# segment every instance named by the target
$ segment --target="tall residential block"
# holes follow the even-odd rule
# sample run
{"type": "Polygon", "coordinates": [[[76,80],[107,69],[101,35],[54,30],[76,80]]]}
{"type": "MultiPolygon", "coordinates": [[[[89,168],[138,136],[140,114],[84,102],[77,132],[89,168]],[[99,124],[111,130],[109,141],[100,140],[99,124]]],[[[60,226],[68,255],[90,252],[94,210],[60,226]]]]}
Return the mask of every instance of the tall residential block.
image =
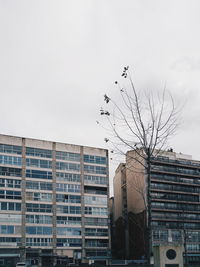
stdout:
{"type": "Polygon", "coordinates": [[[30,267],[32,265],[45,266],[53,266],[57,263],[65,263],[69,261],[87,262],[90,260],[106,260],[109,256],[110,243],[109,234],[108,202],[109,192],[108,165],[108,151],[104,149],[25,138],[4,135],[0,135],[0,266],[5,266],[10,267],[15,266],[17,261],[26,261],[30,267]]]}
{"type": "MultiPolygon", "coordinates": [[[[193,160],[191,156],[173,152],[173,150],[159,152],[150,158],[150,177],[151,217],[152,241],[155,264],[155,266],[182,266],[183,261],[190,266],[200,266],[200,161],[193,160]]],[[[147,208],[148,203],[147,192],[147,175],[145,167],[146,163],[145,159],[138,158],[138,152],[133,151],[129,151],[126,156],[126,162],[120,165],[116,171],[114,182],[114,218],[116,231],[114,237],[123,233],[122,245],[116,253],[119,256],[123,246],[128,248],[125,252],[120,254],[123,258],[138,259],[144,258],[147,254],[148,234],[146,226],[147,208]],[[143,163],[138,163],[138,159],[143,163]]]]}

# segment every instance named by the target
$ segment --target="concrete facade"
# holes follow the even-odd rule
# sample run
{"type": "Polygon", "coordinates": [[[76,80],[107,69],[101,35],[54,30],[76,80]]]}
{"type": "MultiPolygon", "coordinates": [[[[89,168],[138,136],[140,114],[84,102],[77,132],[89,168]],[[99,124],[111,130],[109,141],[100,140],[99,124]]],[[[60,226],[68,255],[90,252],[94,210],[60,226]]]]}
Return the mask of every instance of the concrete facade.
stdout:
{"type": "Polygon", "coordinates": [[[113,184],[115,195],[114,203],[113,207],[114,213],[113,211],[114,220],[116,220],[120,217],[121,217],[123,212],[126,207],[126,202],[123,201],[126,200],[126,196],[124,199],[124,195],[125,197],[127,193],[126,192],[126,171],[125,164],[121,163],[118,167],[115,173],[115,176],[113,180],[113,184]]]}
{"type": "Polygon", "coordinates": [[[110,235],[108,211],[109,188],[108,169],[108,151],[104,149],[26,138],[0,135],[0,256],[0,266],[13,266],[16,261],[26,261],[30,266],[34,264],[40,266],[45,263],[45,266],[58,263],[70,261],[88,262],[90,259],[95,260],[104,260],[108,258],[110,247],[110,235]]]}
{"type": "Polygon", "coordinates": [[[161,245],[159,246],[154,246],[153,251],[154,249],[154,267],[162,267],[171,266],[184,267],[183,260],[184,247],[180,245],[161,245]]]}

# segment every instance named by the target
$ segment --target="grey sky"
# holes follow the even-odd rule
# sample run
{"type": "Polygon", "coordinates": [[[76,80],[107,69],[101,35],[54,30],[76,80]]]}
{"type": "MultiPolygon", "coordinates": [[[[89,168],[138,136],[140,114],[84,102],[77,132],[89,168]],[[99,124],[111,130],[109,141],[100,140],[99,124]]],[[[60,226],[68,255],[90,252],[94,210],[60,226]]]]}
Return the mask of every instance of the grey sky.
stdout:
{"type": "Polygon", "coordinates": [[[129,65],[133,73],[133,78],[138,89],[149,88],[154,89],[163,88],[166,81],[167,87],[179,102],[186,102],[183,111],[183,122],[177,135],[172,141],[172,145],[177,152],[192,154],[194,158],[200,159],[199,146],[200,118],[200,38],[199,31],[200,19],[199,15],[200,1],[196,0],[171,0],[166,1],[158,0],[71,0],[57,1],[45,0],[0,0],[0,79],[1,101],[0,109],[1,117],[0,133],[45,139],[78,144],[105,147],[104,140],[104,131],[94,122],[99,119],[99,108],[103,101],[103,94],[115,95],[114,81],[119,78],[123,66],[129,65]]]}

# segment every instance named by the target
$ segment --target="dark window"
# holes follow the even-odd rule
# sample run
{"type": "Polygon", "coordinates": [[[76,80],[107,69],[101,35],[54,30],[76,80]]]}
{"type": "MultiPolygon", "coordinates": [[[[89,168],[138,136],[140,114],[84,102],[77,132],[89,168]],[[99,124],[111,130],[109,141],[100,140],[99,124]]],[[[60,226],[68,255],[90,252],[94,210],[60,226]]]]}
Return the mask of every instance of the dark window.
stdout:
{"type": "Polygon", "coordinates": [[[51,213],[52,211],[52,205],[46,204],[41,204],[27,203],[26,206],[28,212],[39,212],[43,213],[43,212],[47,213],[51,213]]]}
{"type": "Polygon", "coordinates": [[[34,178],[45,179],[52,179],[52,172],[45,171],[33,170],[26,170],[26,177],[34,178]]]}
{"type": "Polygon", "coordinates": [[[172,260],[176,258],[176,251],[172,249],[168,249],[170,250],[167,250],[166,255],[168,259],[172,260]]]}
{"type": "Polygon", "coordinates": [[[10,176],[17,177],[21,177],[21,169],[19,168],[1,167],[0,168],[0,175],[3,176],[10,176]]]}
{"type": "Polygon", "coordinates": [[[84,186],[84,191],[85,193],[94,194],[107,195],[107,188],[103,187],[88,186],[84,186]]]}

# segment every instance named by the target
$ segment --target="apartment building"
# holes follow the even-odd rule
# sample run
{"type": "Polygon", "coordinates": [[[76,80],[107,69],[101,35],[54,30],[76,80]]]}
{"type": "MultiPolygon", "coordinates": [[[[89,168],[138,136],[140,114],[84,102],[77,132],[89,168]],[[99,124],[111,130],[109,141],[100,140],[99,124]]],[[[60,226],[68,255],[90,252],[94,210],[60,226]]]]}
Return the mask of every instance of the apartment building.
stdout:
{"type": "MultiPolygon", "coordinates": [[[[161,251],[164,247],[166,251],[162,253],[162,260],[166,257],[166,264],[175,264],[172,266],[182,266],[183,258],[187,266],[200,266],[200,161],[193,160],[191,156],[180,153],[176,153],[172,150],[160,152],[158,155],[151,157],[151,170],[150,174],[151,178],[150,188],[151,196],[151,217],[152,239],[154,257],[161,258],[161,251]]],[[[114,214],[116,228],[121,220],[121,228],[124,233],[125,243],[129,248],[128,253],[130,254],[123,256],[127,258],[138,259],[144,258],[147,253],[147,243],[148,241],[146,227],[147,191],[147,177],[145,167],[145,160],[141,159],[144,165],[133,159],[139,154],[133,151],[127,152],[126,163],[117,169],[114,180],[114,196],[115,210],[119,210],[114,214]],[[124,202],[123,193],[126,193],[126,202],[124,202]],[[128,231],[128,236],[125,232],[128,231]]],[[[161,264],[161,259],[159,259],[160,263],[154,266],[166,266],[161,264]]],[[[116,234],[120,232],[117,229],[116,234]]]]}
{"type": "Polygon", "coordinates": [[[17,261],[26,261],[29,265],[48,266],[53,266],[57,263],[65,263],[69,261],[87,262],[90,260],[105,260],[109,257],[108,254],[110,246],[109,233],[108,210],[109,183],[108,174],[108,151],[104,149],[26,138],[3,135],[0,135],[0,266],[13,267],[17,261]]]}
{"type": "Polygon", "coordinates": [[[112,249],[112,255],[114,258],[127,259],[129,258],[129,246],[127,245],[128,239],[128,237],[124,238],[127,232],[127,192],[126,187],[127,189],[126,182],[126,166],[124,163],[120,163],[118,167],[115,172],[115,176],[113,180],[113,187],[114,195],[113,199],[112,220],[111,235],[112,249]]]}

